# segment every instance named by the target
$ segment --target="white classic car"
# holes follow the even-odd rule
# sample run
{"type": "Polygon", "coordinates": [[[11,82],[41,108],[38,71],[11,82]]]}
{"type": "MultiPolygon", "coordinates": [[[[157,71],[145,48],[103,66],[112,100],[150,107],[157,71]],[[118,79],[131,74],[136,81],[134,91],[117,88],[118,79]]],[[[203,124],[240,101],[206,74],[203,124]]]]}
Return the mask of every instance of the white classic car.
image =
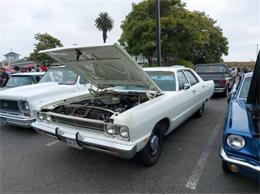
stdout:
{"type": "Polygon", "coordinates": [[[42,78],[38,84],[17,87],[0,91],[0,124],[7,124],[19,126],[24,127],[31,127],[31,123],[36,119],[32,110],[38,109],[42,106],[50,102],[57,101],[65,98],[78,96],[85,95],[90,85],[85,79],[81,78],[75,73],[71,70],[64,66],[50,68],[47,72],[42,78]]]}
{"type": "Polygon", "coordinates": [[[137,154],[141,162],[146,165],[153,165],[159,159],[163,142],[163,137],[168,134],[174,129],[195,113],[200,116],[203,111],[205,103],[212,96],[214,88],[214,81],[204,81],[192,70],[182,66],[170,67],[159,67],[142,69],[122,47],[117,44],[107,46],[87,47],[62,48],[43,51],[43,52],[72,69],[97,87],[97,90],[90,89],[89,97],[69,98],[64,101],[60,101],[54,102],[43,107],[41,111],[37,111],[37,116],[36,120],[32,125],[36,130],[62,141],[73,147],[92,150],[128,159],[132,158],[137,154]]]}

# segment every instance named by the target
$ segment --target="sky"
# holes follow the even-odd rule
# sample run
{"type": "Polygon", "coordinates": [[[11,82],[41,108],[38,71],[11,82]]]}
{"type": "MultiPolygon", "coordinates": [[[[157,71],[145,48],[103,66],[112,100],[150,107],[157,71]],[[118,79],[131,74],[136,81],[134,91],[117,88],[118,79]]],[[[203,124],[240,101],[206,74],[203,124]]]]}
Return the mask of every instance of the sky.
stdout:
{"type": "MultiPolygon", "coordinates": [[[[95,28],[94,21],[102,10],[108,13],[114,20],[114,28],[108,34],[107,44],[113,44],[119,39],[122,32],[120,25],[132,8],[132,3],[137,3],[142,0],[0,0],[0,61],[4,59],[4,54],[13,51],[20,54],[20,58],[27,56],[33,51],[35,42],[34,34],[46,32],[61,40],[64,46],[72,46],[73,44],[96,45],[102,45],[102,33],[95,28]]],[[[257,45],[260,50],[260,0],[182,0],[186,3],[188,10],[195,10],[204,12],[213,19],[217,21],[217,25],[223,29],[223,34],[228,38],[229,44],[229,55],[223,57],[225,61],[255,61],[256,57],[257,45]]]]}

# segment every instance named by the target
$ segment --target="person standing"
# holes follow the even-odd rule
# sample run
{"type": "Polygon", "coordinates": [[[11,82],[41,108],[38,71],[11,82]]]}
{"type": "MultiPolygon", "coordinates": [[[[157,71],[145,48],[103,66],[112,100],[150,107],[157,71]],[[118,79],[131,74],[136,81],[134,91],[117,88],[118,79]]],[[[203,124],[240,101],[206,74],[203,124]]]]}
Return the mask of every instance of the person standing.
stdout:
{"type": "Polygon", "coordinates": [[[11,73],[16,73],[20,72],[20,68],[17,66],[16,65],[13,69],[13,72],[11,73]]]}
{"type": "Polygon", "coordinates": [[[6,85],[8,80],[9,80],[9,77],[8,72],[7,74],[5,68],[1,67],[0,70],[0,87],[4,87],[6,85]]]}

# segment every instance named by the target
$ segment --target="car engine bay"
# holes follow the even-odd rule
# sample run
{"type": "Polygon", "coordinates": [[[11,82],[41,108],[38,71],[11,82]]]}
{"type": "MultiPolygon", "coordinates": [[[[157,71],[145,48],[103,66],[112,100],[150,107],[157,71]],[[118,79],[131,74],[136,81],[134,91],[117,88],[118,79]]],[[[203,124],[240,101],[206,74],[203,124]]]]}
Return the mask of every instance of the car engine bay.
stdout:
{"type": "Polygon", "coordinates": [[[115,114],[116,115],[136,106],[150,99],[148,95],[144,92],[140,93],[141,92],[128,92],[126,93],[111,91],[107,92],[101,92],[96,94],[91,98],[67,104],[60,105],[49,111],[58,114],[83,118],[93,119],[98,120],[105,121],[109,120],[110,117],[115,114]]]}

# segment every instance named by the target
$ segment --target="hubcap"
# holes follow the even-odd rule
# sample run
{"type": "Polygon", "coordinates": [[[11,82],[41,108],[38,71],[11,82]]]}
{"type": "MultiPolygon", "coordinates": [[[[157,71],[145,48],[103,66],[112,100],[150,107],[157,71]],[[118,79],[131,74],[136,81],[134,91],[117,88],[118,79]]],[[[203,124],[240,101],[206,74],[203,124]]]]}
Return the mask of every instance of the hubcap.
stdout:
{"type": "Polygon", "coordinates": [[[150,143],[151,155],[155,155],[157,153],[159,146],[159,137],[157,135],[153,135],[153,137],[151,139],[150,143]]]}

